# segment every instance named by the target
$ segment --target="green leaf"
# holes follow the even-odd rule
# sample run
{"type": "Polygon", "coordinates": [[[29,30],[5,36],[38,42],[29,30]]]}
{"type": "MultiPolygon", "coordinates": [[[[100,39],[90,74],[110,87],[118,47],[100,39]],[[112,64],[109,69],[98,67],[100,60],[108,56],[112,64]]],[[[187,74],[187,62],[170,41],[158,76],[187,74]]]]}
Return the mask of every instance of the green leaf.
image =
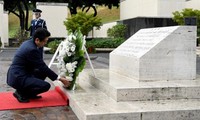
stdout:
{"type": "Polygon", "coordinates": [[[65,25],[67,30],[73,32],[73,34],[76,30],[80,29],[81,33],[84,35],[88,35],[88,33],[94,28],[92,27],[97,27],[99,29],[102,24],[101,21],[101,19],[96,16],[97,17],[93,17],[92,13],[91,15],[90,13],[89,15],[84,12],[78,12],[77,14],[72,16],[71,18],[67,18],[65,22],[64,20],[64,25],[65,25]]]}

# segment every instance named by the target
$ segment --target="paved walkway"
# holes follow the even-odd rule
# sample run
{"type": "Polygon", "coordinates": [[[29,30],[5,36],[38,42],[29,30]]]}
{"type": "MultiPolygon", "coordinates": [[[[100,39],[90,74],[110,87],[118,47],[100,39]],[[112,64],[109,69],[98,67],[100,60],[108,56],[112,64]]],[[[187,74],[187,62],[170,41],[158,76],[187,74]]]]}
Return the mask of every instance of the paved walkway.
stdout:
{"type": "MultiPolygon", "coordinates": [[[[69,106],[63,106],[61,107],[50,107],[40,108],[28,109],[16,110],[12,110],[0,111],[0,120],[79,120],[69,106]]],[[[6,80],[6,75],[8,68],[10,65],[14,55],[16,49],[7,49],[2,52],[0,52],[0,92],[7,91],[13,91],[15,90],[8,86],[7,87],[6,80]]],[[[108,53],[100,53],[98,54],[90,54],[91,58],[92,58],[92,62],[94,66],[94,68],[98,69],[99,68],[108,68],[108,53]]],[[[49,63],[53,55],[48,54],[44,54],[44,59],[47,64],[49,63]]],[[[87,63],[86,68],[90,68],[89,63],[88,65],[87,63]]],[[[54,67],[51,69],[55,69],[55,65],[54,67]]]]}
{"type": "MultiPolygon", "coordinates": [[[[30,109],[14,110],[0,111],[0,120],[79,120],[69,106],[63,106],[61,107],[54,107],[38,108],[30,109]]],[[[7,91],[13,91],[13,89],[6,85],[6,75],[9,65],[11,64],[11,60],[12,60],[16,49],[7,49],[0,53],[0,92],[7,91]]],[[[98,69],[99,68],[108,68],[109,60],[108,62],[109,56],[109,54],[107,53],[98,53],[96,54],[90,54],[94,68],[98,69]]],[[[197,50],[197,74],[200,74],[200,47],[198,47],[197,50]]],[[[45,54],[44,57],[45,62],[48,64],[50,60],[52,57],[53,56],[49,54],[45,54]]],[[[89,63],[88,65],[87,63],[86,68],[90,68],[89,63]]],[[[55,66],[52,68],[55,69],[55,66]]]]}

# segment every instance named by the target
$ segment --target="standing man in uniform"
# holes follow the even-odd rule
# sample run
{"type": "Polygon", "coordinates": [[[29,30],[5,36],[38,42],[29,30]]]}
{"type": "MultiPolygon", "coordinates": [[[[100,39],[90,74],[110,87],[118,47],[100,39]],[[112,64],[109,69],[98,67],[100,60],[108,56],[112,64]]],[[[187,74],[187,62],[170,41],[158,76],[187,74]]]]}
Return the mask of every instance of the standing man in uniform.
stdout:
{"type": "Polygon", "coordinates": [[[41,16],[42,11],[39,9],[34,9],[33,12],[35,16],[35,20],[34,18],[31,22],[31,25],[29,29],[30,31],[30,36],[33,37],[33,35],[35,32],[37,28],[43,28],[47,29],[46,23],[45,20],[44,20],[40,18],[41,16]]]}
{"type": "Polygon", "coordinates": [[[52,81],[57,80],[61,81],[66,87],[70,85],[70,83],[65,77],[61,77],[59,76],[55,73],[47,66],[43,60],[42,54],[40,50],[47,42],[50,35],[50,32],[43,28],[38,28],[31,39],[24,42],[22,44],[18,50],[17,51],[15,55],[11,65],[9,68],[7,75],[7,84],[17,90],[13,93],[13,95],[18,101],[23,103],[27,102],[31,99],[38,99],[43,97],[38,94],[48,91],[50,88],[50,84],[44,80],[46,77],[50,78],[52,81]]]}
{"type": "MultiPolygon", "coordinates": [[[[31,25],[29,29],[30,33],[30,37],[32,38],[35,32],[38,28],[43,28],[47,29],[46,23],[45,20],[44,20],[40,18],[41,16],[42,10],[38,9],[34,9],[33,12],[35,16],[35,20],[34,18],[31,22],[31,25]]],[[[42,54],[44,50],[44,48],[43,47],[41,48],[39,48],[41,52],[42,54]]],[[[42,55],[43,57],[43,54],[42,55]]]]}

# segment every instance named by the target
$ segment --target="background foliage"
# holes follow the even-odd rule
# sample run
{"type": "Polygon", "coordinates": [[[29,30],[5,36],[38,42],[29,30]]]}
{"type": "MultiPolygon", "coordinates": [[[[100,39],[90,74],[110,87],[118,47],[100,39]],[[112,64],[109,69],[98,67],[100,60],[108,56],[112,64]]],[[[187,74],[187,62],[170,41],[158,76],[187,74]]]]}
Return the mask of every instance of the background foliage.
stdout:
{"type": "Polygon", "coordinates": [[[18,42],[19,45],[26,40],[30,38],[29,36],[30,36],[28,31],[23,30],[19,29],[18,29],[14,37],[15,38],[17,39],[19,43],[18,42]]]}
{"type": "Polygon", "coordinates": [[[200,10],[195,10],[187,8],[185,9],[184,9],[181,11],[177,11],[173,12],[173,20],[179,24],[180,25],[184,25],[185,23],[184,22],[184,18],[187,17],[196,17],[197,19],[197,27],[198,31],[197,29],[198,33],[197,31],[198,36],[200,36],[200,10]]]}
{"type": "Polygon", "coordinates": [[[67,18],[67,19],[68,20],[64,21],[64,25],[65,25],[67,30],[74,33],[76,30],[80,28],[82,34],[87,36],[89,32],[94,28],[92,27],[97,27],[97,29],[100,29],[101,24],[102,26],[101,19],[99,17],[95,16],[95,17],[91,14],[89,14],[89,15],[84,12],[80,12],[75,15],[71,15],[73,16],[71,18],[67,18]]]}
{"type": "Polygon", "coordinates": [[[79,8],[83,9],[81,10],[87,12],[91,9],[93,9],[93,16],[96,16],[97,14],[96,4],[97,5],[104,6],[102,5],[108,6],[109,10],[110,8],[111,10],[112,6],[119,6],[119,0],[3,0],[4,2],[4,10],[10,12],[8,13],[12,13],[15,15],[19,18],[20,22],[19,27],[20,25],[20,29],[24,30],[28,30],[29,12],[29,10],[36,8],[36,2],[46,2],[63,3],[68,3],[68,7],[70,11],[71,14],[77,14],[78,7],[79,8]]]}
{"type": "Polygon", "coordinates": [[[125,36],[125,34],[127,30],[127,26],[122,24],[118,24],[114,26],[113,27],[108,29],[107,33],[109,37],[118,38],[124,38],[125,36]]]}
{"type": "Polygon", "coordinates": [[[122,38],[95,38],[97,39],[93,39],[91,40],[86,42],[86,46],[87,48],[91,47],[100,48],[115,48],[122,44],[125,40],[122,38]]]}
{"type": "MultiPolygon", "coordinates": [[[[88,40],[86,43],[86,47],[89,52],[89,49],[92,49],[92,52],[95,52],[95,48],[115,48],[122,44],[125,40],[124,38],[94,38],[96,39],[88,40]]],[[[50,54],[51,52],[51,54],[55,53],[56,50],[58,46],[61,41],[62,40],[55,40],[50,42],[49,42],[47,46],[50,48],[51,48],[50,54]]]]}
{"type": "Polygon", "coordinates": [[[55,38],[55,40],[48,43],[47,46],[48,48],[52,48],[51,49],[49,52],[52,54],[56,52],[55,51],[57,50],[57,48],[61,42],[61,40],[56,40],[55,38]]]}
{"type": "MultiPolygon", "coordinates": [[[[98,14],[97,15],[101,20],[102,23],[105,23],[118,20],[120,19],[119,10],[119,8],[115,7],[111,8],[113,9],[109,9],[106,7],[102,6],[98,6],[97,9],[98,14]]],[[[10,13],[9,16],[9,38],[14,38],[17,33],[18,29],[20,29],[19,22],[20,24],[18,17],[12,13],[10,13]]],[[[33,11],[29,10],[29,20],[33,19],[32,18],[32,12],[33,11]]],[[[93,11],[91,10],[89,10],[87,14],[92,14],[93,11]]],[[[28,24],[29,24],[30,27],[30,20],[28,24]]],[[[70,15],[69,16],[70,18],[70,15]]]]}

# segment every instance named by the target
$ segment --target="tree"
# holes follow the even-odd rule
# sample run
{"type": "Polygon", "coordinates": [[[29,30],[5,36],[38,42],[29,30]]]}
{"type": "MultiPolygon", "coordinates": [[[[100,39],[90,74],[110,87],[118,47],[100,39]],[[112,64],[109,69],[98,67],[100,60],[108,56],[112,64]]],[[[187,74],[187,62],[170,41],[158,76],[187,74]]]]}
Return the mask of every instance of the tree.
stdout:
{"type": "Polygon", "coordinates": [[[110,8],[111,10],[112,6],[116,6],[119,7],[119,4],[120,0],[82,0],[83,6],[82,7],[82,11],[88,12],[91,7],[94,11],[94,16],[98,15],[97,14],[97,11],[95,5],[99,5],[104,6],[102,5],[108,6],[109,10],[110,8]]]}
{"type": "Polygon", "coordinates": [[[4,0],[4,9],[7,11],[9,11],[9,13],[13,13],[14,14],[19,18],[20,22],[20,24],[21,30],[28,29],[28,23],[29,9],[29,5],[28,0],[4,0]]]}
{"type": "Polygon", "coordinates": [[[68,3],[68,7],[70,11],[71,14],[77,14],[77,8],[82,8],[82,12],[85,12],[90,11],[88,10],[92,8],[94,11],[94,16],[98,15],[97,14],[97,11],[95,6],[97,5],[104,6],[102,5],[108,6],[109,10],[110,8],[111,10],[112,6],[116,6],[119,7],[120,0],[47,0],[50,2],[61,2],[68,3]]]}
{"type": "Polygon", "coordinates": [[[196,17],[197,19],[197,35],[200,36],[200,10],[195,10],[187,8],[185,9],[184,9],[181,11],[180,12],[178,11],[173,12],[173,20],[179,24],[180,25],[184,25],[185,23],[184,22],[184,18],[189,17],[196,17]]]}
{"type": "Polygon", "coordinates": [[[119,6],[119,0],[3,0],[4,2],[4,9],[10,13],[12,13],[16,15],[19,18],[20,22],[20,27],[21,31],[26,30],[28,30],[28,24],[29,18],[28,20],[29,14],[29,10],[31,7],[32,5],[35,9],[36,5],[36,2],[45,2],[68,3],[68,7],[70,11],[71,14],[77,14],[77,10],[78,8],[82,8],[83,11],[88,11],[91,7],[94,11],[94,16],[98,15],[97,14],[97,11],[95,5],[104,5],[111,9],[113,5],[114,6],[119,6]]]}

